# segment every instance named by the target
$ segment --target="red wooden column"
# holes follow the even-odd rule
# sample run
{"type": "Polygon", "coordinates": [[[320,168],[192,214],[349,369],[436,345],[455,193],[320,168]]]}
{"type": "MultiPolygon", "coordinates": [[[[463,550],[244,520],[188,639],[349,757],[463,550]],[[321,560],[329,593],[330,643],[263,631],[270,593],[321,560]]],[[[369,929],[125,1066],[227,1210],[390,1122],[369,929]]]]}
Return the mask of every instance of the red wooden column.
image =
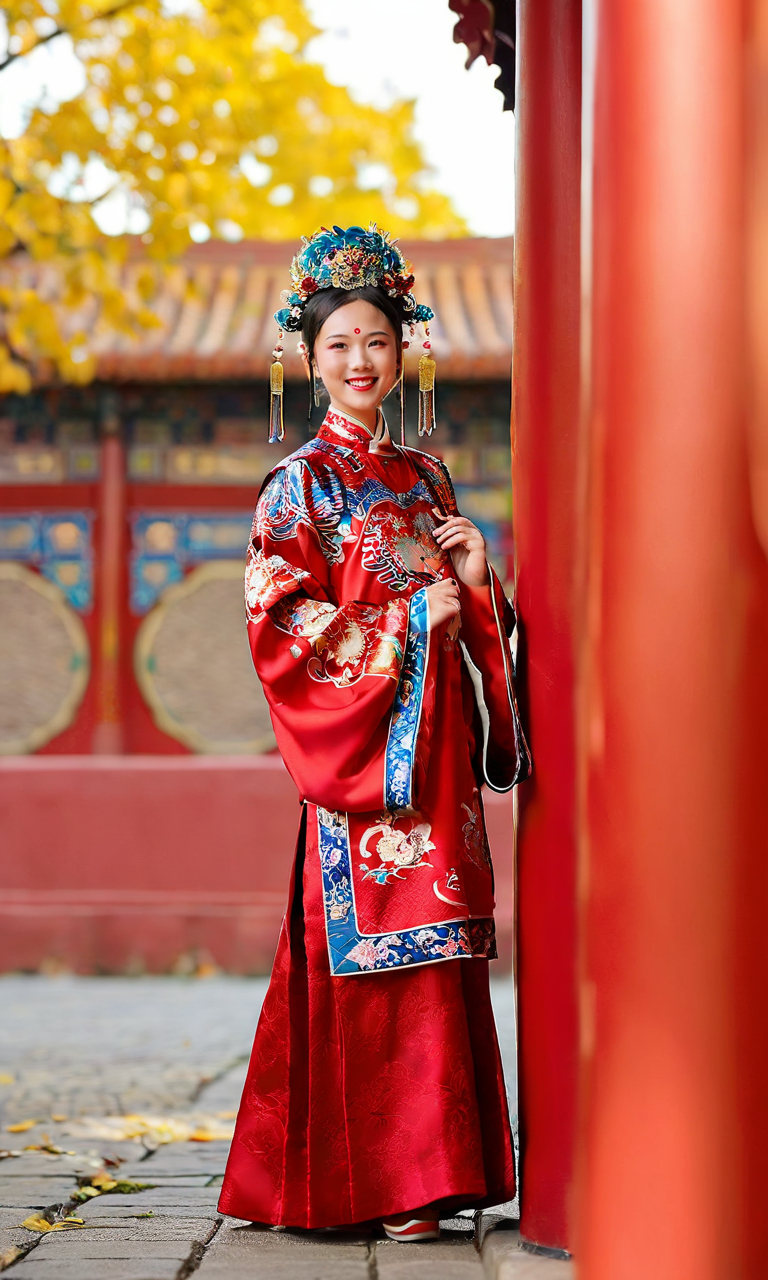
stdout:
{"type": "Polygon", "coordinates": [[[518,971],[522,1168],[522,1233],[527,1242],[555,1249],[569,1247],[569,1209],[577,1088],[575,723],[574,700],[576,632],[577,446],[579,411],[579,224],[580,188],[581,18],[579,0],[521,0],[519,7],[519,78],[517,102],[517,171],[515,253],[515,335],[513,429],[514,512],[519,601],[525,636],[529,718],[535,774],[523,787],[518,863],[518,971]]]}
{"type": "MultiPolygon", "coordinates": [[[[768,1227],[766,986],[768,897],[768,535],[765,356],[767,182],[756,177],[756,104],[745,91],[756,50],[743,42],[760,8],[727,0],[598,0],[594,119],[592,373],[585,439],[589,460],[586,644],[580,670],[584,872],[584,1114],[577,1251],[584,1280],[750,1280],[765,1273],[768,1227]],[[745,254],[744,205],[751,233],[745,254]]],[[[762,73],[751,83],[765,116],[766,31],[762,31],[762,73]]]]}
{"type": "Polygon", "coordinates": [[[119,418],[113,406],[108,404],[102,422],[101,471],[97,520],[96,606],[98,619],[97,646],[94,655],[94,677],[96,684],[96,717],[92,751],[97,754],[120,754],[124,748],[120,659],[120,625],[126,569],[126,498],[125,453],[119,432],[119,418]]]}

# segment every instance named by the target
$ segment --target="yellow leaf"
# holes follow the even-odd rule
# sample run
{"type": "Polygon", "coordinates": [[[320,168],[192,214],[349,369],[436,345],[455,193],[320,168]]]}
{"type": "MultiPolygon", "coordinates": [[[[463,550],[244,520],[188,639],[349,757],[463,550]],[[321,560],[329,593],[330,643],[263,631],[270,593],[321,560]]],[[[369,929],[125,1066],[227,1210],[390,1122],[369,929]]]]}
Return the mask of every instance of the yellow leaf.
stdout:
{"type": "Polygon", "coordinates": [[[68,1119],[68,1115],[57,1113],[51,1113],[51,1119],[55,1122],[64,1122],[68,1119]]]}
{"type": "Polygon", "coordinates": [[[91,1180],[91,1187],[100,1189],[100,1191],[105,1192],[110,1190],[117,1186],[117,1181],[105,1174],[96,1174],[91,1180]]]}
{"type": "Polygon", "coordinates": [[[11,1074],[3,1072],[0,1075],[0,1085],[9,1085],[15,1083],[15,1077],[11,1074]]]}
{"type": "Polygon", "coordinates": [[[38,1122],[36,1119],[29,1119],[12,1124],[6,1126],[6,1131],[10,1133],[20,1133],[25,1132],[33,1128],[38,1122]]]}
{"type": "Polygon", "coordinates": [[[19,1246],[12,1246],[0,1255],[0,1272],[9,1267],[22,1255],[23,1251],[19,1246]]]}
{"type": "Polygon", "coordinates": [[[4,213],[8,207],[14,195],[16,189],[14,184],[9,178],[0,178],[0,214],[4,213]]]}
{"type": "Polygon", "coordinates": [[[52,1224],[40,1214],[36,1213],[31,1215],[23,1221],[20,1225],[26,1229],[40,1233],[46,1233],[52,1230],[52,1224]]]}

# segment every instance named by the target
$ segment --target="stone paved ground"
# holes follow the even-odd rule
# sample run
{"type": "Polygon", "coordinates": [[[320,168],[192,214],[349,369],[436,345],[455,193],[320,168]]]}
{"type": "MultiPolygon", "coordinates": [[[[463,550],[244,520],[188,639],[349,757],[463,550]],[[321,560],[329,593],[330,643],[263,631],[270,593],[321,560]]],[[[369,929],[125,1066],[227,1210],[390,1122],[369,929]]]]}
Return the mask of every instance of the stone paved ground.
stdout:
{"type": "MultiPolygon", "coordinates": [[[[403,1246],[374,1237],[264,1230],[217,1215],[216,1202],[229,1140],[157,1142],[171,1133],[226,1133],[238,1101],[265,981],[217,977],[204,980],[168,978],[53,978],[8,976],[0,978],[0,1147],[22,1154],[0,1158],[0,1267],[16,1280],[184,1280],[193,1274],[203,1280],[354,1280],[430,1280],[485,1280],[568,1280],[571,1265],[519,1252],[510,1210],[458,1218],[445,1225],[441,1243],[403,1246]],[[99,1175],[148,1185],[124,1194],[114,1187],[78,1205],[70,1198],[84,1180],[99,1175]],[[38,1233],[19,1225],[37,1211],[52,1225],[74,1212],[87,1227],[38,1233]],[[126,1140],[126,1124],[148,1131],[126,1140]],[[36,1121],[23,1131],[9,1131],[8,1125],[36,1121]],[[134,1113],[140,1121],[114,1120],[134,1113]]],[[[513,1024],[511,983],[498,982],[493,992],[508,1079],[513,1080],[513,1024]]]]}

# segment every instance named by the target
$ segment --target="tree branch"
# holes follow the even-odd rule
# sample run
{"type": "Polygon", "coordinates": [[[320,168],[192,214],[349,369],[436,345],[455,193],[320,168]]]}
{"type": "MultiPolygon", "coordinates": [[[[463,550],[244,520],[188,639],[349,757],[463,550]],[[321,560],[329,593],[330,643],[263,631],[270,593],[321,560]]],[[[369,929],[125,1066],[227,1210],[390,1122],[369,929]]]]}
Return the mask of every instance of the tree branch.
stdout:
{"type": "MultiPolygon", "coordinates": [[[[7,54],[0,62],[0,73],[21,57],[25,57],[35,50],[47,44],[60,36],[67,34],[72,34],[72,27],[56,27],[53,31],[41,37],[29,48],[7,54]]],[[[119,0],[119,2],[103,12],[95,14],[88,21],[89,23],[101,20],[107,20],[113,17],[118,13],[136,3],[136,0],[119,0]]]]}

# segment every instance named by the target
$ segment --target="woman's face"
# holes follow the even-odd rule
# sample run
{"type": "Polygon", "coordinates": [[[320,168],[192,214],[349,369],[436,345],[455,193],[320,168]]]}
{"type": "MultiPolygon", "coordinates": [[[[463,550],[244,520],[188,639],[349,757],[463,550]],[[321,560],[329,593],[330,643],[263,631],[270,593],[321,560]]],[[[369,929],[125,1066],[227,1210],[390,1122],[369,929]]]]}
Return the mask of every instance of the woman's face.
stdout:
{"type": "Polygon", "coordinates": [[[397,343],[389,321],[379,309],[368,301],[354,300],[336,309],[327,319],[320,330],[315,343],[314,356],[317,371],[325,386],[335,407],[365,421],[372,416],[386,395],[396,383],[399,375],[397,343]]]}

